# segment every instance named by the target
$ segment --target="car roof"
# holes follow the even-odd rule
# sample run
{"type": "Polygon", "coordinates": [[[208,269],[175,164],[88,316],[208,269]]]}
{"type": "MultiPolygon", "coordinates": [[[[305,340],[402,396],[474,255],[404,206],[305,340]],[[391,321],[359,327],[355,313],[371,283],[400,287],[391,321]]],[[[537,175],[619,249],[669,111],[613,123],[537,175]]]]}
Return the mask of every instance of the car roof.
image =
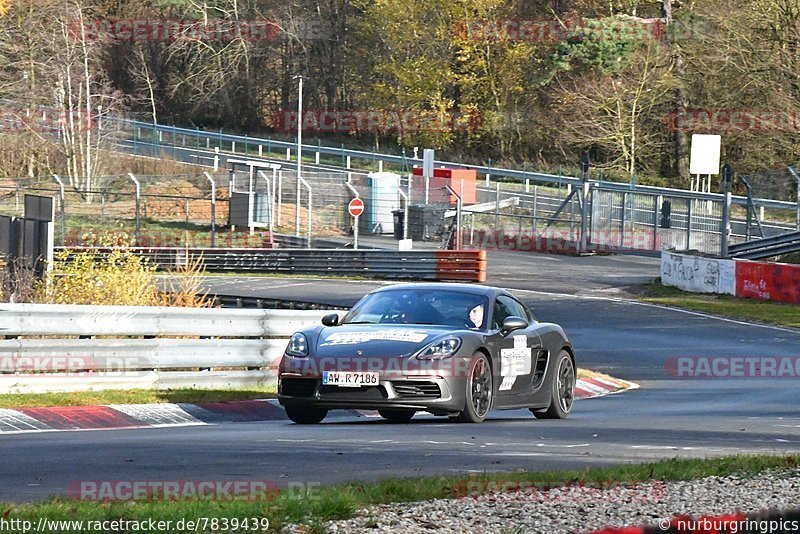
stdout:
{"type": "Polygon", "coordinates": [[[481,295],[491,297],[501,294],[510,294],[504,289],[491,286],[478,285],[462,283],[445,283],[424,282],[420,283],[403,283],[382,287],[372,291],[373,293],[396,290],[414,289],[421,290],[445,290],[459,292],[474,295],[481,295]]]}

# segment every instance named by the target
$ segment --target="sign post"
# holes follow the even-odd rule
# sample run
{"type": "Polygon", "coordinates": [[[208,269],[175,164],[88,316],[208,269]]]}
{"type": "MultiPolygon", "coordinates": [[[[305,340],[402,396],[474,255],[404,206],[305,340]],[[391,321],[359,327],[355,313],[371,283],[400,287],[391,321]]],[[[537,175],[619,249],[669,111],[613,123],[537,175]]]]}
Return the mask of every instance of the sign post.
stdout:
{"type": "Polygon", "coordinates": [[[348,207],[349,214],[355,218],[354,229],[354,250],[358,249],[359,218],[364,211],[365,206],[363,201],[360,198],[356,197],[349,202],[348,207]]]}
{"type": "Polygon", "coordinates": [[[721,135],[693,134],[691,140],[690,163],[690,174],[696,175],[697,183],[692,180],[691,191],[710,192],[711,180],[711,176],[719,174],[721,143],[721,135]],[[700,174],[708,175],[708,181],[704,180],[701,182],[700,174]]]}

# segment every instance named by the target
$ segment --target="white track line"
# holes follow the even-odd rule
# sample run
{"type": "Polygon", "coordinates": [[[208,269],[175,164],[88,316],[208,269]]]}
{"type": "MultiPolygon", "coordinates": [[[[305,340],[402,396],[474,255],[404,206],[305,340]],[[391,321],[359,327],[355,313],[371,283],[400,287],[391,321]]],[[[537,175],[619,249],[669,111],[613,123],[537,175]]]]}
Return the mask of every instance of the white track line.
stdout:
{"type": "Polygon", "coordinates": [[[564,293],[548,292],[544,291],[508,288],[508,291],[515,293],[529,293],[553,297],[605,301],[656,308],[722,321],[740,325],[760,327],[774,330],[796,334],[800,333],[800,329],[743,321],[685,309],[657,304],[653,303],[643,302],[617,297],[609,297],[590,295],[580,295],[564,293]]]}

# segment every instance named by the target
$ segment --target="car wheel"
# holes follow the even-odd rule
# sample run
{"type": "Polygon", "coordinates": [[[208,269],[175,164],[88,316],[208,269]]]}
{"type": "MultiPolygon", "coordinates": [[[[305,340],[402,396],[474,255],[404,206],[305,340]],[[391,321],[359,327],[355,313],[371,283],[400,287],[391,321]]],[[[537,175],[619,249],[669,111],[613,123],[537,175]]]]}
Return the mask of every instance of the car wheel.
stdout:
{"type": "Polygon", "coordinates": [[[493,401],[493,384],[491,368],[487,357],[482,353],[477,353],[472,357],[468,370],[465,391],[465,406],[458,416],[458,420],[462,422],[475,423],[481,423],[490,411],[493,401]]]}
{"type": "Polygon", "coordinates": [[[390,422],[395,423],[404,423],[410,421],[416,413],[416,410],[408,409],[386,409],[382,410],[377,410],[380,416],[390,422]]]}
{"type": "Polygon", "coordinates": [[[563,349],[559,354],[557,361],[556,371],[551,386],[551,399],[550,406],[545,410],[531,410],[536,418],[545,419],[563,419],[567,417],[571,411],[575,397],[575,391],[576,377],[575,368],[569,353],[563,349]]]}
{"type": "Polygon", "coordinates": [[[328,410],[323,408],[304,406],[286,406],[285,410],[290,420],[298,424],[316,424],[321,422],[326,417],[328,410]]]}

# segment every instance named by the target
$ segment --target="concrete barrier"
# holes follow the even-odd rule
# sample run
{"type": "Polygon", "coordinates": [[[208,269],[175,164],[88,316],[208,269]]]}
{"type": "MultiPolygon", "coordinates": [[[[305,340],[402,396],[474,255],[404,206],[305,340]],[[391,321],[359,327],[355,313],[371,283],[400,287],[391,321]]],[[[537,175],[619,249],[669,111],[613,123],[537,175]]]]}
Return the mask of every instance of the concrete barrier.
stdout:
{"type": "Polygon", "coordinates": [[[662,251],[661,258],[661,278],[662,284],[697,293],[705,293],[728,294],[743,298],[750,298],[800,304],[800,265],[708,258],[700,256],[681,254],[662,251]]]}

